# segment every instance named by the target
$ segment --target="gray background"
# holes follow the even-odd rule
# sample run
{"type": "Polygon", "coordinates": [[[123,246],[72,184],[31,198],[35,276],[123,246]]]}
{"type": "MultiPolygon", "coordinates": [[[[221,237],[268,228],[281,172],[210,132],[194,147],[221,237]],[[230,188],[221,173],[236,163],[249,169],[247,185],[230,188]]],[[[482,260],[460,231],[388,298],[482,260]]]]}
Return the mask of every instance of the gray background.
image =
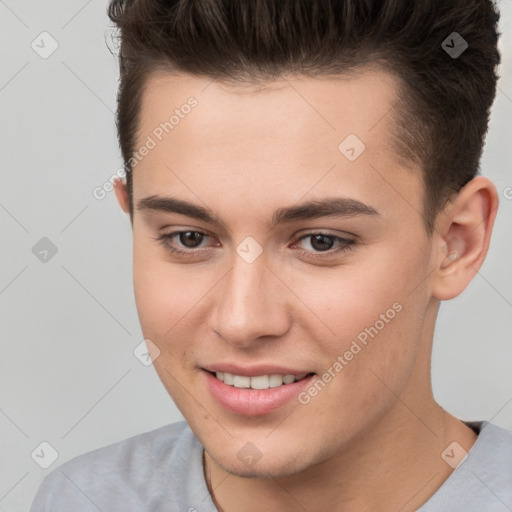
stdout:
{"type": "MultiPolygon", "coordinates": [[[[111,192],[101,201],[91,193],[121,167],[114,122],[118,67],[106,44],[112,45],[105,0],[41,1],[0,1],[0,100],[1,104],[0,199],[1,252],[0,285],[1,331],[0,386],[0,512],[27,510],[44,475],[73,456],[182,418],[151,366],[145,367],[132,353],[142,340],[133,294],[131,268],[131,227],[111,192]],[[37,449],[43,440],[53,445],[59,456],[50,469],[42,469],[30,455],[37,449]],[[42,263],[31,250],[42,237],[48,237],[59,251],[42,263]],[[51,39],[37,36],[46,30],[60,46],[47,58],[43,58],[30,46],[35,39],[39,52],[51,49],[51,39]]],[[[432,367],[434,394],[443,407],[462,419],[486,419],[512,429],[512,266],[512,170],[512,3],[508,0],[501,2],[501,77],[482,163],[482,173],[495,182],[501,201],[491,247],[483,268],[463,295],[442,305],[436,333],[432,367]]]]}

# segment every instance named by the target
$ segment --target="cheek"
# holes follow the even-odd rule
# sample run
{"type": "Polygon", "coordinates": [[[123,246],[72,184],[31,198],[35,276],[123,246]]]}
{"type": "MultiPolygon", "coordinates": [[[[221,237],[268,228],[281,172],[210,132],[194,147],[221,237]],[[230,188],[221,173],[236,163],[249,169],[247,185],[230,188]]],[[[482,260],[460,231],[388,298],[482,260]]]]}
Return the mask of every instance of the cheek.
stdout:
{"type": "Polygon", "coordinates": [[[378,330],[384,332],[392,325],[403,322],[409,313],[397,312],[397,308],[406,310],[414,316],[419,313],[413,311],[426,305],[426,297],[421,295],[422,287],[417,285],[423,281],[427,273],[423,250],[419,249],[404,258],[402,249],[397,245],[379,248],[369,248],[366,252],[347,260],[347,264],[331,268],[314,268],[301,272],[290,270],[286,280],[293,284],[293,288],[304,303],[319,316],[310,315],[312,320],[320,324],[320,319],[331,329],[332,340],[354,338],[361,332],[377,323],[378,330]]]}
{"type": "Polygon", "coordinates": [[[144,338],[151,340],[159,349],[159,354],[153,362],[153,366],[164,386],[182,411],[193,406],[187,402],[189,395],[183,392],[182,382],[188,378],[184,372],[192,365],[194,357],[194,346],[190,340],[198,334],[191,326],[199,325],[195,317],[198,311],[197,304],[204,293],[195,286],[191,286],[191,278],[184,269],[165,260],[165,255],[154,249],[150,245],[134,242],[133,276],[135,299],[139,320],[144,338]]]}
{"type": "Polygon", "coordinates": [[[135,299],[140,322],[145,337],[161,341],[171,329],[170,337],[173,328],[192,306],[194,291],[193,287],[186,286],[186,280],[183,276],[184,272],[165,260],[160,247],[154,247],[149,243],[142,241],[135,240],[133,255],[133,278],[135,299]]]}
{"type": "Polygon", "coordinates": [[[139,320],[144,337],[154,342],[162,352],[154,366],[166,364],[175,368],[180,360],[186,367],[186,363],[193,360],[198,341],[203,339],[207,336],[205,319],[208,312],[209,298],[219,278],[219,272],[217,268],[199,270],[193,265],[172,263],[160,247],[152,247],[151,243],[136,240],[134,244],[133,259],[133,273],[134,293],[139,320]]]}
{"type": "Polygon", "coordinates": [[[326,356],[324,363],[329,368],[340,355],[348,362],[342,371],[349,381],[359,389],[369,386],[383,387],[371,371],[378,375],[393,389],[403,387],[415,363],[418,347],[422,337],[422,325],[428,298],[422,283],[428,272],[423,250],[418,243],[416,252],[410,252],[406,258],[399,256],[405,254],[398,245],[380,250],[375,250],[356,264],[329,270],[329,274],[320,280],[304,275],[295,277],[295,281],[305,293],[303,300],[322,319],[322,324],[311,315],[310,331],[317,324],[317,335],[327,332],[323,324],[329,326],[330,334],[321,338],[322,350],[326,356]]]}

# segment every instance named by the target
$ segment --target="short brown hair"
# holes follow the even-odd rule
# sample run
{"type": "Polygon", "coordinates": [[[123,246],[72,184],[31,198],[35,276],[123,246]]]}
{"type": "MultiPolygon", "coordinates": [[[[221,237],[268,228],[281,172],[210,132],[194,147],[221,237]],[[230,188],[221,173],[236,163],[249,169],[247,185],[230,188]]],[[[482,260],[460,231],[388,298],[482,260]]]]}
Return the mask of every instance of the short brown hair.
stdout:
{"type": "MultiPolygon", "coordinates": [[[[130,160],[135,150],[141,98],[147,78],[154,71],[184,72],[236,84],[259,84],[289,73],[310,77],[340,74],[374,63],[382,65],[400,79],[402,90],[394,119],[397,130],[394,147],[398,154],[421,165],[425,192],[423,218],[427,232],[432,233],[436,215],[452,194],[477,175],[498,77],[495,70],[501,59],[497,47],[499,14],[492,0],[153,0],[110,0],[108,16],[120,30],[120,79],[117,114],[118,138],[124,161],[130,205],[130,215],[133,221],[133,190],[130,160]],[[469,45],[461,55],[454,57],[442,45],[455,31],[469,45]]],[[[455,45],[449,38],[448,46],[455,45]]]]}

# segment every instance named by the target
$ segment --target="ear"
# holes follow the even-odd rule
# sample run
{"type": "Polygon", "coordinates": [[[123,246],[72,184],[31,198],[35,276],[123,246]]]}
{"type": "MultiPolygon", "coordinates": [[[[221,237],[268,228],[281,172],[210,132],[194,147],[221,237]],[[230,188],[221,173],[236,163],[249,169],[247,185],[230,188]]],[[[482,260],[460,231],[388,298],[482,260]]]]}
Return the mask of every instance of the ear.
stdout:
{"type": "Polygon", "coordinates": [[[129,213],[129,200],[126,182],[119,178],[114,181],[113,185],[116,197],[119,204],[121,208],[125,213],[129,213]]]}
{"type": "Polygon", "coordinates": [[[432,295],[440,300],[449,300],[459,295],[467,286],[479,270],[487,254],[499,202],[495,186],[487,177],[477,176],[465,185],[454,197],[446,208],[438,216],[434,233],[433,246],[434,259],[436,266],[432,281],[432,295]]]}

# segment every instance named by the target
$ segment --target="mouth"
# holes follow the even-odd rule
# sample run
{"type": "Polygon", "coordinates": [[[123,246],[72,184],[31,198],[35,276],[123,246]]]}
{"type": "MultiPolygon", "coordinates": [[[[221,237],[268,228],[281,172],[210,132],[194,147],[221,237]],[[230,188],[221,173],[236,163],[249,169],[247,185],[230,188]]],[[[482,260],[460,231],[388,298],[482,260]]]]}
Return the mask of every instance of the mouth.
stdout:
{"type": "Polygon", "coordinates": [[[248,376],[201,369],[205,379],[205,386],[213,400],[224,410],[242,416],[260,416],[267,415],[282,408],[286,405],[293,406],[294,401],[296,406],[300,405],[299,394],[310,385],[315,377],[316,373],[282,374],[265,374],[248,376]]]}
{"type": "Polygon", "coordinates": [[[217,379],[227,385],[241,389],[252,389],[263,390],[277,388],[282,386],[289,385],[302,380],[314,374],[313,373],[289,374],[272,374],[252,376],[236,375],[231,373],[218,371],[216,372],[205,370],[217,379]]]}

